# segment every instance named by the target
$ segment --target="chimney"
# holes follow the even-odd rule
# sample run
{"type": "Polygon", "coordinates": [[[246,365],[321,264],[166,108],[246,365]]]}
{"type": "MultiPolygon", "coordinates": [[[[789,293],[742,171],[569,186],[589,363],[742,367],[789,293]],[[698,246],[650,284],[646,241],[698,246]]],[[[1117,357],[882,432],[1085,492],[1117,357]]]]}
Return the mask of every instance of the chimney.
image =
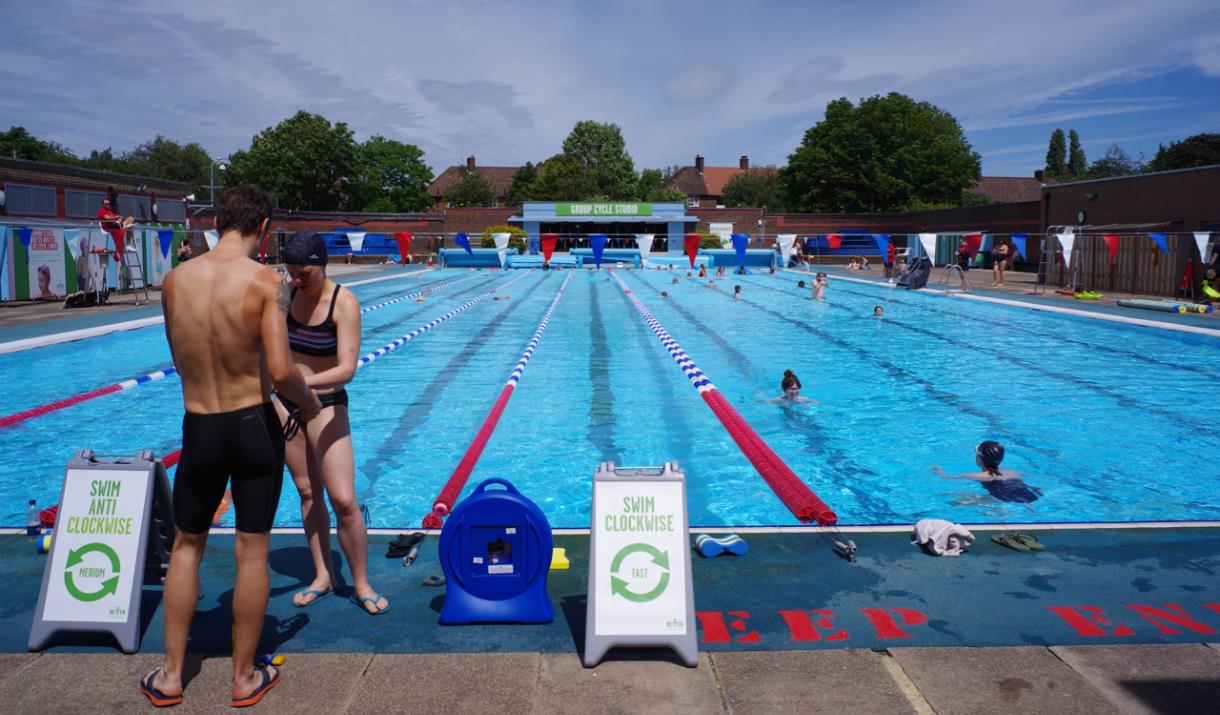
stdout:
{"type": "Polygon", "coordinates": [[[1040,169],[1039,170],[1035,170],[1033,175],[1035,179],[1041,182],[1044,180],[1044,170],[1040,169]]]}
{"type": "Polygon", "coordinates": [[[696,155],[695,160],[695,166],[697,173],[702,174],[704,170],[704,157],[701,155],[696,155]]]}
{"type": "Polygon", "coordinates": [[[466,165],[467,170],[471,171],[475,170],[476,166],[476,160],[474,155],[467,156],[466,165]]]}
{"type": "Polygon", "coordinates": [[[749,170],[749,160],[747,155],[742,155],[739,160],[739,166],[741,170],[749,170]]]}

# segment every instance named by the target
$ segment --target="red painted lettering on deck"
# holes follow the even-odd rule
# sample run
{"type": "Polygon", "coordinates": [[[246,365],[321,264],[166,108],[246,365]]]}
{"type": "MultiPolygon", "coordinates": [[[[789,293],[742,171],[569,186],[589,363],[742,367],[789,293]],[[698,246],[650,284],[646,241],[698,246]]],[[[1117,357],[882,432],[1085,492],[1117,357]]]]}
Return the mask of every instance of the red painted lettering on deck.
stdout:
{"type": "Polygon", "coordinates": [[[861,608],[860,611],[869,619],[876,631],[878,639],[912,638],[912,634],[901,629],[890,612],[898,615],[902,620],[902,625],[911,626],[926,623],[928,618],[924,613],[915,610],[902,608],[883,609],[861,608]]]}
{"type": "Polygon", "coordinates": [[[700,643],[727,643],[732,641],[722,613],[717,611],[715,612],[696,612],[696,616],[703,634],[700,643]]]}
{"type": "MultiPolygon", "coordinates": [[[[834,628],[833,620],[834,614],[832,610],[814,609],[809,611],[803,610],[781,610],[779,613],[789,628],[791,640],[799,642],[804,641],[817,641],[821,639],[819,629],[829,631],[834,628]],[[810,613],[821,616],[816,621],[811,619],[810,613]]],[[[826,636],[826,640],[830,641],[845,640],[849,638],[847,630],[841,628],[826,636]]]]}
{"type": "Polygon", "coordinates": [[[740,632],[745,632],[745,635],[736,638],[734,642],[743,643],[756,643],[761,641],[761,635],[756,631],[752,631],[748,630],[744,619],[748,619],[751,614],[747,611],[729,611],[729,616],[738,616],[738,619],[729,623],[729,627],[740,632]]]}
{"type": "Polygon", "coordinates": [[[1075,629],[1077,636],[1086,637],[1130,636],[1135,634],[1128,626],[1122,625],[1109,632],[1100,627],[1114,625],[1106,618],[1103,609],[1090,606],[1077,606],[1073,607],[1045,607],[1055,613],[1075,629]]]}
{"type": "Polygon", "coordinates": [[[1171,627],[1164,622],[1171,623],[1204,634],[1212,634],[1217,633],[1214,629],[1204,624],[1194,620],[1177,604],[1165,604],[1165,610],[1148,605],[1134,604],[1125,607],[1136,612],[1147,621],[1157,626],[1162,634],[1171,635],[1178,635],[1183,632],[1171,627]]]}

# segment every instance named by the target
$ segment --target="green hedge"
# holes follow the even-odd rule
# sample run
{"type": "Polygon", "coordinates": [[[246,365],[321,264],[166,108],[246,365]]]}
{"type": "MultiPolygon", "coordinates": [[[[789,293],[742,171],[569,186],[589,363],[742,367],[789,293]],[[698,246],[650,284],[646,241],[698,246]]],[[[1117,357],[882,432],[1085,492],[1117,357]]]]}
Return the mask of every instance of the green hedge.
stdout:
{"type": "Polygon", "coordinates": [[[495,244],[493,234],[498,233],[509,233],[511,236],[508,244],[510,249],[515,249],[519,255],[526,252],[528,234],[522,229],[516,226],[504,225],[497,225],[485,229],[481,236],[480,246],[483,248],[494,248],[495,244]]]}

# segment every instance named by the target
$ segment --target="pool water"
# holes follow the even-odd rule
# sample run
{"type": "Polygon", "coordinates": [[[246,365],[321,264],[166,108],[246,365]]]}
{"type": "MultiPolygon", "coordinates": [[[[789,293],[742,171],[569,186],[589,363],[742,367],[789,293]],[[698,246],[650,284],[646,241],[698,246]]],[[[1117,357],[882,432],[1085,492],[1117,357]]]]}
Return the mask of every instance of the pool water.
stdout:
{"type": "MultiPolygon", "coordinates": [[[[929,516],[959,521],[1119,521],[1220,519],[1214,456],[1220,452],[1220,433],[1212,425],[1210,396],[1220,376],[1215,339],[832,280],[825,302],[813,303],[798,274],[732,276],[717,282],[685,278],[684,272],[630,270],[617,273],[759,434],[848,524],[906,523],[929,516]],[[1031,504],[997,502],[974,480],[938,478],[933,464],[952,474],[974,471],[973,446],[987,438],[1006,445],[1005,467],[1018,470],[1042,496],[1031,504]],[[773,405],[784,369],[794,370],[817,405],[773,405]],[[885,306],[885,318],[872,318],[873,305],[885,306]],[[742,301],[732,300],[732,285],[742,285],[742,301]]],[[[592,473],[602,460],[637,466],[677,460],[686,472],[691,525],[791,525],[797,523],[719,424],[607,271],[575,273],[465,492],[489,477],[506,478],[542,507],[553,527],[588,527],[592,473]]],[[[369,352],[511,279],[510,300],[481,302],[359,370],[350,387],[358,492],[376,528],[416,528],[477,431],[567,273],[438,270],[413,278],[356,286],[354,291],[365,307],[462,276],[468,279],[436,290],[423,304],[408,300],[365,314],[362,352],[369,352]]],[[[129,454],[141,448],[168,454],[179,446],[182,405],[178,378],[172,377],[92,400],[0,431],[0,525],[22,526],[26,500],[55,503],[66,461],[82,447],[104,454],[129,454]]],[[[12,413],[171,365],[161,326],[156,326],[0,356],[0,372],[9,377],[0,414],[12,413]]],[[[297,527],[301,519],[295,491],[287,479],[276,524],[297,527]]]]}

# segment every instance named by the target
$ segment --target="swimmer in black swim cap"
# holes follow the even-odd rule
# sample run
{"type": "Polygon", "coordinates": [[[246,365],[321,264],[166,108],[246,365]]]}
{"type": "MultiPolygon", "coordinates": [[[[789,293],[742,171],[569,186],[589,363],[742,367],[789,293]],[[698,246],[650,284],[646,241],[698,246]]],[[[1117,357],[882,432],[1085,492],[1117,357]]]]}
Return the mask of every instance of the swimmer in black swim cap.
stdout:
{"type": "MultiPolygon", "coordinates": [[[[989,495],[995,499],[1004,502],[1030,504],[1038,499],[1043,493],[1039,488],[1028,485],[1021,479],[1022,473],[1008,469],[1001,469],[1000,465],[1005,455],[1005,450],[1002,444],[991,440],[980,442],[975,451],[975,461],[982,472],[948,475],[939,467],[933,464],[932,469],[934,473],[943,478],[967,478],[980,482],[989,495]]],[[[952,502],[955,505],[987,505],[979,498],[969,498],[952,502]]]]}

